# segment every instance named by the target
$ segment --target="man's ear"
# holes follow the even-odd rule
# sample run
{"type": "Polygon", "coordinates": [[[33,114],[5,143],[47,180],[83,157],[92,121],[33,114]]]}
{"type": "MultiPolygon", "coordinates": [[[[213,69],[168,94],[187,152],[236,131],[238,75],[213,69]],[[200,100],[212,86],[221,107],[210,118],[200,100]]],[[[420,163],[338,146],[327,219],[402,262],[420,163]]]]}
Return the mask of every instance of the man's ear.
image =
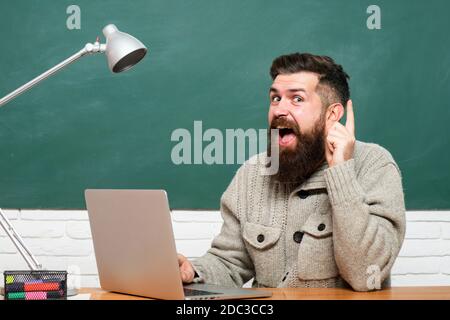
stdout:
{"type": "Polygon", "coordinates": [[[344,108],[342,104],[340,103],[334,103],[327,108],[327,112],[326,117],[327,122],[330,122],[334,123],[338,121],[343,117],[344,113],[344,108]]]}

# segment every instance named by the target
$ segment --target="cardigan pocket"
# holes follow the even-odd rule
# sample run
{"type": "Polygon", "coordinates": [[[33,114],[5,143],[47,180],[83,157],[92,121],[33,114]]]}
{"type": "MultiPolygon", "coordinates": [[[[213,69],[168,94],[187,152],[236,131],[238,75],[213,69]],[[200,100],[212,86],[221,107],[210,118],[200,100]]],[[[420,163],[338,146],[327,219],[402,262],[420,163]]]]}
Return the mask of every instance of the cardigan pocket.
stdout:
{"type": "Polygon", "coordinates": [[[281,228],[277,227],[272,227],[254,223],[246,222],[243,227],[243,237],[246,243],[247,250],[253,262],[255,270],[255,278],[259,284],[270,287],[276,286],[276,281],[279,276],[277,272],[280,268],[280,262],[284,260],[281,254],[280,246],[276,245],[281,235],[281,228]]]}
{"type": "Polygon", "coordinates": [[[247,222],[244,226],[243,234],[243,238],[250,244],[257,249],[264,250],[262,249],[267,249],[274,245],[278,240],[280,236],[281,232],[280,228],[266,226],[258,224],[247,222]]]}
{"type": "Polygon", "coordinates": [[[332,221],[331,214],[313,214],[301,229],[304,234],[302,241],[299,246],[297,265],[297,271],[299,279],[304,280],[319,280],[331,278],[338,276],[339,272],[334,256],[334,252],[332,230],[332,221]]]}

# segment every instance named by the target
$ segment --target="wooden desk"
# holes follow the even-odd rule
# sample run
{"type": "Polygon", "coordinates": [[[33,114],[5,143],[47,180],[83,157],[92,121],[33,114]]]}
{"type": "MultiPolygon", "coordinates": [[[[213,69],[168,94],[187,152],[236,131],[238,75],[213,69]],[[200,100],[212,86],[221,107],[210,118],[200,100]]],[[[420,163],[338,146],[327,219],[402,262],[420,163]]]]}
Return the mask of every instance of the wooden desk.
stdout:
{"type": "MultiPolygon", "coordinates": [[[[356,292],[348,289],[322,288],[288,288],[260,289],[267,291],[272,291],[273,295],[270,299],[257,299],[260,300],[347,300],[425,300],[429,299],[438,300],[450,300],[450,286],[433,286],[431,287],[395,287],[379,291],[369,292],[356,292]]],[[[96,288],[82,288],[79,293],[87,293],[91,294],[91,300],[148,300],[145,298],[108,292],[96,288]]]]}

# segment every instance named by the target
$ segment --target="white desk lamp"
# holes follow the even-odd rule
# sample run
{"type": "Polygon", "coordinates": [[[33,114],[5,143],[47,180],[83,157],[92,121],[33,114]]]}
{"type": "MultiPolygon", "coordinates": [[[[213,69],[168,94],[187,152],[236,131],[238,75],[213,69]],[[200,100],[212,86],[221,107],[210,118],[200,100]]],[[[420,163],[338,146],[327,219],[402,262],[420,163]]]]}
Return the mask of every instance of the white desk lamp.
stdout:
{"type": "MultiPolygon", "coordinates": [[[[87,43],[81,50],[52,68],[0,99],[0,107],[12,100],[35,85],[49,77],[64,67],[84,56],[95,53],[105,53],[108,63],[108,67],[112,72],[117,73],[130,69],[146,55],[147,49],[139,40],[128,34],[119,31],[115,25],[109,24],[103,28],[103,33],[106,39],[106,44],[100,44],[97,37],[95,44],[87,43]]],[[[27,263],[31,270],[42,270],[42,266],[36,259],[31,252],[26,246],[20,236],[9,222],[6,216],[0,208],[0,224],[3,228],[27,263]]],[[[68,290],[68,295],[72,295],[77,294],[77,290],[68,290]]]]}

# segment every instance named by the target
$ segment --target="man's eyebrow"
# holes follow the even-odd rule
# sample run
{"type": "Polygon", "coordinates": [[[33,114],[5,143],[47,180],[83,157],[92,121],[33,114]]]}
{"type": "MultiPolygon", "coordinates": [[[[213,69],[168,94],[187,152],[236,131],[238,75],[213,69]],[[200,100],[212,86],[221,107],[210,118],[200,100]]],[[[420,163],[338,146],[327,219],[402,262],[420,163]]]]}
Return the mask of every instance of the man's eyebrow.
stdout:
{"type": "MultiPolygon", "coordinates": [[[[303,88],[291,88],[293,89],[289,89],[286,91],[292,92],[296,92],[301,91],[306,93],[306,90],[303,88]]],[[[276,88],[272,87],[271,87],[269,91],[269,92],[273,92],[278,93],[278,90],[276,88]]]]}
{"type": "Polygon", "coordinates": [[[303,88],[295,88],[291,89],[288,89],[289,92],[296,92],[301,91],[306,93],[306,90],[303,88]]]}
{"type": "Polygon", "coordinates": [[[270,87],[269,92],[273,92],[278,93],[278,90],[276,88],[272,87],[270,87]]]}

